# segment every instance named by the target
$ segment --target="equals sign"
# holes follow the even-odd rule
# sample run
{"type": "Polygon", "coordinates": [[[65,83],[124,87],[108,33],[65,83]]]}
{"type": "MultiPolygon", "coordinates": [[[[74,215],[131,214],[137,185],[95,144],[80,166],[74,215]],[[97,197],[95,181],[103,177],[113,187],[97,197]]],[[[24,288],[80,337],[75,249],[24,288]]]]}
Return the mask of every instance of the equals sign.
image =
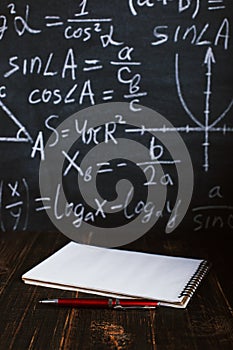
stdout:
{"type": "Polygon", "coordinates": [[[220,10],[225,8],[225,5],[221,4],[223,3],[223,0],[208,0],[208,5],[209,3],[208,10],[220,10]]]}
{"type": "Polygon", "coordinates": [[[106,90],[104,91],[103,92],[103,98],[101,98],[105,101],[110,100],[113,98],[112,94],[113,96],[114,90],[106,90]]]}
{"type": "Polygon", "coordinates": [[[104,66],[98,63],[101,61],[97,60],[93,59],[94,60],[85,60],[85,64],[89,65],[87,66],[89,67],[85,67],[84,66],[83,71],[88,71],[102,69],[103,67],[104,66]]]}
{"type": "Polygon", "coordinates": [[[107,167],[107,168],[97,170],[97,173],[101,173],[112,172],[113,170],[113,169],[108,167],[110,164],[109,162],[105,162],[101,163],[97,163],[97,167],[107,167]]]}
{"type": "Polygon", "coordinates": [[[42,205],[38,207],[35,209],[36,211],[37,212],[45,210],[51,209],[51,205],[49,204],[50,205],[46,205],[43,203],[48,201],[49,203],[51,199],[50,197],[42,197],[40,198],[35,198],[35,202],[42,202],[42,205]]]}
{"type": "Polygon", "coordinates": [[[63,129],[62,128],[61,133],[62,138],[65,138],[69,136],[70,129],[63,129]]]}
{"type": "Polygon", "coordinates": [[[45,17],[46,21],[49,21],[49,23],[46,23],[47,28],[48,27],[59,26],[63,25],[63,23],[64,22],[60,21],[60,17],[58,16],[47,16],[45,17]]]}

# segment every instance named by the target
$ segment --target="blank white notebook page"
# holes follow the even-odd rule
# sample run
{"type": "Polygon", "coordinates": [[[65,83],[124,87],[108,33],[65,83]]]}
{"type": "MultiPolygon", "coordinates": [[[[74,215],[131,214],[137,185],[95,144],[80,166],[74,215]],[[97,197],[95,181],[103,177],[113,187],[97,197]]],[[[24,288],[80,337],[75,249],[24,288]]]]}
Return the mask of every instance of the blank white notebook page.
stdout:
{"type": "Polygon", "coordinates": [[[60,250],[22,276],[23,280],[27,283],[31,283],[66,289],[84,289],[88,291],[97,291],[108,294],[109,293],[134,297],[154,299],[163,301],[176,302],[180,301],[180,295],[191,278],[195,274],[203,260],[167,256],[126,251],[90,246],[71,242],[60,250]]]}

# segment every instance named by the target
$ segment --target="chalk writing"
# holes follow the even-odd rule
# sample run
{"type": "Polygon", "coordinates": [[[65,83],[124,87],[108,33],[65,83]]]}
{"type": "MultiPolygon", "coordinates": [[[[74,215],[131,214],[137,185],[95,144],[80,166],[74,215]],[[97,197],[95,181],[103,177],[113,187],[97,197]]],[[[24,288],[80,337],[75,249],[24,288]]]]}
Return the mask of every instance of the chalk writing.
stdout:
{"type": "MultiPolygon", "coordinates": [[[[13,27],[18,36],[22,36],[27,33],[32,34],[37,34],[41,33],[41,30],[32,27],[29,22],[30,20],[30,6],[26,4],[24,16],[18,15],[17,16],[17,11],[16,6],[14,3],[10,3],[7,7],[8,7],[10,14],[13,15],[13,27]]],[[[2,23],[2,25],[0,29],[0,40],[2,40],[6,31],[8,30],[8,23],[7,16],[3,15],[0,16],[2,23]]],[[[12,24],[12,22],[9,23],[12,24]]]]}
{"type": "Polygon", "coordinates": [[[7,231],[26,230],[28,225],[29,213],[29,190],[28,183],[24,177],[21,181],[17,180],[13,182],[6,182],[1,179],[0,186],[0,225],[2,231],[7,231]]]}
{"type": "Polygon", "coordinates": [[[221,189],[221,186],[217,185],[209,190],[208,196],[210,200],[209,204],[196,207],[195,206],[192,210],[194,214],[193,221],[195,225],[194,227],[194,231],[216,229],[220,230],[224,229],[228,229],[233,230],[233,206],[224,203],[225,201],[224,196],[221,189]]]}
{"type": "Polygon", "coordinates": [[[109,226],[112,214],[116,223],[137,220],[142,227],[157,220],[167,219],[167,227],[174,228],[182,212],[183,199],[177,196],[179,181],[178,169],[183,166],[184,159],[177,152],[177,133],[181,135],[193,161],[194,179],[199,185],[199,178],[208,193],[200,194],[195,182],[192,204],[187,214],[191,219],[193,233],[227,229],[231,231],[233,227],[232,205],[230,190],[233,166],[230,151],[232,147],[232,73],[232,24],[231,20],[232,4],[226,0],[130,0],[107,3],[103,1],[68,0],[67,5],[55,0],[34,2],[30,0],[25,2],[3,1],[0,6],[0,163],[1,170],[0,187],[0,230],[6,232],[40,228],[40,218],[49,211],[59,223],[69,219],[76,230],[87,224],[109,226]],[[40,193],[38,177],[41,162],[47,162],[48,155],[47,148],[58,152],[62,160],[61,177],[53,179],[50,192],[40,193]],[[88,109],[99,105],[118,102],[129,104],[128,112],[134,116],[129,124],[127,117],[121,110],[108,115],[100,125],[92,125],[88,109]],[[132,148],[132,160],[119,153],[123,139],[140,144],[146,151],[136,151],[136,146],[132,148]],[[141,118],[142,105],[159,112],[166,119],[162,124],[153,116],[148,124],[141,118]],[[101,194],[100,198],[93,189],[88,202],[79,191],[79,185],[92,188],[94,182],[101,194]],[[87,116],[83,118],[73,118],[71,122],[59,127],[71,115],[87,109],[87,116]],[[147,196],[154,190],[163,192],[164,200],[159,203],[147,196]],[[123,180],[129,182],[123,194],[118,191],[123,180]],[[114,151],[112,159],[104,157],[108,148],[114,151]],[[63,198],[63,182],[68,189],[63,198]],[[168,147],[166,138],[172,141],[172,147],[168,147]],[[85,160],[90,151],[91,157],[85,160]],[[70,143],[72,147],[64,147],[70,143]]]}
{"type": "Polygon", "coordinates": [[[1,133],[0,136],[0,143],[1,141],[8,142],[32,142],[32,139],[30,135],[26,129],[21,123],[18,119],[11,111],[1,99],[0,100],[0,108],[5,115],[9,118],[13,125],[17,127],[17,129],[14,136],[1,136],[1,133]]]}
{"type": "MultiPolygon", "coordinates": [[[[171,4],[171,2],[176,2],[173,0],[158,0],[154,1],[148,0],[128,0],[128,4],[130,12],[133,16],[134,16],[140,15],[140,12],[146,9],[153,9],[159,2],[164,6],[171,4]]],[[[200,0],[178,0],[176,5],[176,9],[178,13],[182,13],[186,11],[190,12],[193,19],[195,19],[198,14],[200,13],[201,9],[201,5],[202,5],[200,0]]],[[[204,5],[207,6],[208,11],[217,10],[224,10],[225,8],[224,0],[207,0],[204,5]]]]}
{"type": "Polygon", "coordinates": [[[175,43],[182,41],[189,42],[191,45],[198,46],[210,45],[219,46],[226,50],[229,48],[230,34],[230,23],[228,18],[224,18],[217,29],[217,33],[213,36],[208,35],[210,31],[210,23],[205,24],[200,28],[195,24],[187,27],[183,27],[178,25],[172,35],[169,34],[169,25],[162,25],[154,27],[153,31],[153,35],[156,39],[156,41],[152,41],[151,44],[152,46],[156,46],[164,44],[168,42],[169,40],[175,43]]]}

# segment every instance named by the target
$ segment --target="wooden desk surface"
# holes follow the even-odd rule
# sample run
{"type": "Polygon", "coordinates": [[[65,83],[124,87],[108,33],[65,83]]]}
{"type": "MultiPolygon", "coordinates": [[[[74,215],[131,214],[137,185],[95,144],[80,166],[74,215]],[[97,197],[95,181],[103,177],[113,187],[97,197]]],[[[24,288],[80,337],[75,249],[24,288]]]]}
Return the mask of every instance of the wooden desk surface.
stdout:
{"type": "MultiPolygon", "coordinates": [[[[233,349],[233,323],[231,309],[227,298],[216,275],[214,266],[198,288],[187,308],[182,310],[160,307],[155,310],[143,311],[136,310],[126,311],[100,310],[84,310],[41,305],[36,302],[40,299],[62,297],[76,297],[76,293],[26,285],[21,280],[21,275],[68,242],[64,236],[59,234],[45,234],[13,233],[11,234],[0,234],[0,350],[64,350],[77,349],[81,350],[96,349],[103,350],[107,349],[122,350],[128,349],[141,350],[153,349],[162,350],[203,350],[227,350],[233,349]]],[[[163,241],[157,249],[161,253],[177,255],[182,254],[188,256],[188,248],[178,240],[173,241],[163,241]]],[[[147,245],[151,249],[151,241],[144,241],[144,251],[147,245]]],[[[229,278],[232,284],[232,274],[229,278]]]]}

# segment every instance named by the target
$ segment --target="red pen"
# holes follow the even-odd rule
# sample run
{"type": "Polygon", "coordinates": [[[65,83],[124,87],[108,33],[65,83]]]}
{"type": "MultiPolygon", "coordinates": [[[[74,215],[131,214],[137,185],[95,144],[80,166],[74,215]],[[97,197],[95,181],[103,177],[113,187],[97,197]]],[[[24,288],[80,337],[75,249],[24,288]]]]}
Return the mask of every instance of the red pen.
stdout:
{"type": "Polygon", "coordinates": [[[42,300],[38,303],[49,304],[54,304],[60,306],[78,307],[83,308],[99,308],[120,309],[155,309],[159,304],[159,302],[151,300],[141,299],[115,299],[109,298],[103,299],[93,298],[95,299],[87,298],[60,298],[56,299],[52,299],[42,300]]]}

